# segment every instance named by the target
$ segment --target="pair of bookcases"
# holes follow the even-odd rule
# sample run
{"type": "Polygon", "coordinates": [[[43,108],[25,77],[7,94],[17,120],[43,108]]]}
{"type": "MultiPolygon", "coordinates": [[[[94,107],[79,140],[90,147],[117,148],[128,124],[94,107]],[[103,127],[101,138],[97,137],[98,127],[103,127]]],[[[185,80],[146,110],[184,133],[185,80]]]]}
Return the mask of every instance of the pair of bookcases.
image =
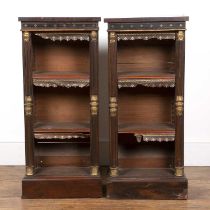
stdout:
{"type": "Polygon", "coordinates": [[[184,174],[184,157],[183,153],[184,131],[184,68],[185,46],[185,23],[189,17],[140,18],[104,19],[108,24],[108,56],[109,112],[109,165],[101,170],[99,158],[99,102],[98,33],[98,22],[102,19],[98,17],[80,18],[48,18],[20,17],[23,42],[24,96],[25,110],[25,137],[26,159],[26,175],[22,182],[22,198],[62,198],[85,197],[133,198],[152,199],[187,199],[187,180],[184,174]]]}

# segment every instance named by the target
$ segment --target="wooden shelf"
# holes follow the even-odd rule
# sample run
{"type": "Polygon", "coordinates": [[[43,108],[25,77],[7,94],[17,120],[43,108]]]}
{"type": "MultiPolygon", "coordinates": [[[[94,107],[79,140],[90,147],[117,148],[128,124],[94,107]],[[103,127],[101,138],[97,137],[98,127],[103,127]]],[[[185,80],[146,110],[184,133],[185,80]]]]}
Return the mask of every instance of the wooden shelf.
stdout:
{"type": "Polygon", "coordinates": [[[89,75],[87,73],[74,71],[34,71],[33,74],[33,78],[36,79],[89,79],[89,75]]]}
{"type": "Polygon", "coordinates": [[[43,143],[52,143],[50,142],[56,143],[60,143],[64,142],[71,143],[85,143],[89,142],[90,134],[89,124],[87,123],[70,123],[66,122],[64,123],[35,123],[34,128],[34,137],[36,140],[36,142],[43,143]]]}
{"type": "Polygon", "coordinates": [[[89,75],[86,73],[70,71],[34,71],[33,74],[33,83],[35,86],[44,87],[60,87],[58,86],[65,87],[84,87],[89,86],[89,75]]]}
{"type": "Polygon", "coordinates": [[[119,134],[134,134],[137,140],[137,142],[145,141],[148,142],[167,142],[174,141],[175,139],[175,128],[173,125],[165,123],[166,124],[147,124],[149,125],[141,124],[120,124],[119,127],[119,134]]]}
{"type": "Polygon", "coordinates": [[[71,123],[73,122],[38,122],[34,124],[34,132],[37,133],[89,133],[90,131],[90,127],[89,123],[85,122],[71,123]]]}
{"type": "Polygon", "coordinates": [[[140,85],[150,87],[175,87],[175,74],[171,73],[152,72],[118,72],[118,86],[119,88],[124,87],[135,87],[138,85],[140,85]]]}
{"type": "Polygon", "coordinates": [[[153,124],[149,124],[131,123],[122,123],[124,124],[119,124],[119,133],[136,133],[149,134],[153,133],[154,134],[160,134],[164,133],[171,134],[175,134],[175,128],[172,124],[168,123],[153,124]]]}

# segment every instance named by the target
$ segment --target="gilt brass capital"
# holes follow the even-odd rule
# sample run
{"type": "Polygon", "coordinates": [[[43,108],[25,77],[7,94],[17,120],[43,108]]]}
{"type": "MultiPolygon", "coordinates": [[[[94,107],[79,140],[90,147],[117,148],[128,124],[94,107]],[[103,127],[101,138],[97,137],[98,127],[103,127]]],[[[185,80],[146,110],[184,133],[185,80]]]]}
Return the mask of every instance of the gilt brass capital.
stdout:
{"type": "Polygon", "coordinates": [[[28,42],[29,40],[30,35],[29,32],[25,31],[24,33],[23,31],[23,37],[25,42],[28,42]]]}
{"type": "Polygon", "coordinates": [[[177,38],[179,41],[183,41],[184,39],[184,32],[183,31],[179,31],[177,34],[177,38]]]}

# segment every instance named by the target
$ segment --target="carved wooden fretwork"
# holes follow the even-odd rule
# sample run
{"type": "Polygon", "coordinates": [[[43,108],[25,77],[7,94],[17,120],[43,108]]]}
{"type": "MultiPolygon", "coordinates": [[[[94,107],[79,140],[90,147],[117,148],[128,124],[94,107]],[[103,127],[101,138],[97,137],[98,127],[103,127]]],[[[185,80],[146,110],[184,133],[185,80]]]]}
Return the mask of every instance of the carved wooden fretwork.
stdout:
{"type": "Polygon", "coordinates": [[[64,87],[68,88],[73,87],[79,87],[81,88],[89,86],[89,81],[88,79],[72,80],[49,80],[37,79],[33,79],[33,82],[34,86],[45,87],[64,87]]]}
{"type": "Polygon", "coordinates": [[[137,140],[137,142],[145,141],[146,142],[167,142],[174,141],[175,139],[175,135],[169,134],[171,135],[165,134],[158,135],[150,134],[141,134],[135,133],[137,134],[134,134],[137,140]]]}
{"type": "Polygon", "coordinates": [[[53,134],[48,133],[42,134],[38,133],[36,134],[35,132],[34,137],[35,139],[42,140],[57,139],[73,139],[84,138],[82,139],[87,138],[89,138],[90,135],[88,134],[80,133],[76,133],[60,134],[59,133],[53,134]]]}
{"type": "Polygon", "coordinates": [[[84,41],[89,41],[90,39],[89,34],[87,33],[36,33],[35,35],[40,37],[44,39],[49,39],[53,41],[64,41],[62,40],[69,41],[73,41],[71,40],[75,41],[77,40],[84,41]]]}
{"type": "Polygon", "coordinates": [[[119,80],[118,82],[118,86],[119,88],[126,87],[135,87],[139,85],[145,86],[148,87],[175,87],[175,80],[173,79],[129,79],[127,80],[119,80]]]}
{"type": "Polygon", "coordinates": [[[156,33],[132,33],[122,34],[118,34],[117,39],[118,41],[122,40],[126,41],[127,40],[143,40],[158,39],[158,40],[171,39],[175,40],[176,36],[175,33],[160,33],[154,32],[156,33]]]}

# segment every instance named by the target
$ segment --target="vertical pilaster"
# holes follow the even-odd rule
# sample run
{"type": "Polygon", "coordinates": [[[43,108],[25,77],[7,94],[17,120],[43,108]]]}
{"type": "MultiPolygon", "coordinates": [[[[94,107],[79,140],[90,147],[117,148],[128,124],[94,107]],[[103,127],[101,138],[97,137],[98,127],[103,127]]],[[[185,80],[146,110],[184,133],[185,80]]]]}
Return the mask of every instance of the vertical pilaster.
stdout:
{"type": "Polygon", "coordinates": [[[185,35],[184,31],[178,31],[176,35],[176,84],[175,99],[176,113],[175,124],[176,128],[175,147],[175,175],[178,176],[183,176],[184,174],[184,76],[185,56],[185,35]]]}
{"type": "Polygon", "coordinates": [[[90,112],[91,116],[90,131],[90,149],[91,169],[91,175],[95,176],[99,174],[99,113],[98,106],[99,108],[99,103],[98,98],[99,100],[98,91],[98,31],[92,31],[90,34],[90,112]]]}
{"type": "Polygon", "coordinates": [[[118,106],[117,99],[118,88],[117,69],[117,40],[116,33],[114,32],[109,32],[108,47],[108,59],[109,79],[109,111],[110,109],[109,116],[109,141],[110,147],[109,145],[110,151],[110,176],[117,176],[118,174],[118,115],[117,110],[118,106]]]}
{"type": "Polygon", "coordinates": [[[34,148],[33,127],[33,86],[32,77],[33,57],[33,53],[32,40],[31,33],[26,31],[25,30],[22,34],[23,38],[23,62],[24,82],[24,98],[25,128],[25,146],[26,166],[26,175],[33,175],[34,173],[35,167],[34,152],[34,148]]]}

